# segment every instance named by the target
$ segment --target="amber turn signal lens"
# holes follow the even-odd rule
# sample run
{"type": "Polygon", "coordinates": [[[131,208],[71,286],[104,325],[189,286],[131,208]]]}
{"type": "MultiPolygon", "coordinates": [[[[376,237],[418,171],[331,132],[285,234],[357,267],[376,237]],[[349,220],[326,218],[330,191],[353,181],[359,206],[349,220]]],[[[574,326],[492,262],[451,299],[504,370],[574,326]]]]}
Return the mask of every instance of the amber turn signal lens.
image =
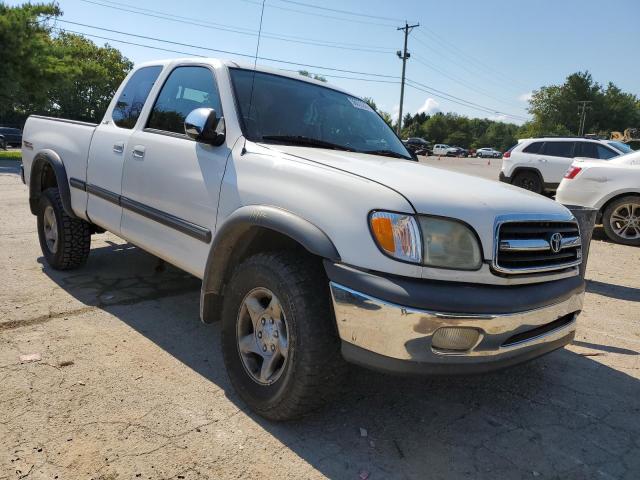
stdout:
{"type": "Polygon", "coordinates": [[[371,219],[371,224],[374,235],[381,248],[390,253],[395,252],[395,246],[392,223],[390,218],[379,217],[371,219]]]}

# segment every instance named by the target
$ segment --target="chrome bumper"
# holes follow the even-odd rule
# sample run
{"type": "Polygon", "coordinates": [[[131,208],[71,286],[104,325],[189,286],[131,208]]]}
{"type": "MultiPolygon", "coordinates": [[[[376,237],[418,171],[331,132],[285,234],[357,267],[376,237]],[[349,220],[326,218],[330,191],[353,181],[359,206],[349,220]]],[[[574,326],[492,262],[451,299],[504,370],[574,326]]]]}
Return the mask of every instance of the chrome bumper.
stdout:
{"type": "MultiPolygon", "coordinates": [[[[465,373],[474,369],[473,364],[481,367],[474,370],[484,371],[495,369],[530,359],[562,346],[571,341],[575,332],[577,315],[582,307],[584,293],[577,293],[559,303],[529,311],[507,314],[457,314],[414,309],[393,304],[356,291],[331,281],[330,286],[339,334],[343,342],[343,355],[346,347],[348,351],[358,350],[367,351],[390,360],[439,366],[448,373],[465,373]],[[480,338],[472,349],[462,352],[443,351],[433,347],[432,338],[437,329],[445,327],[475,327],[480,333],[480,338]]],[[[368,362],[356,361],[363,364],[368,362]]]]}

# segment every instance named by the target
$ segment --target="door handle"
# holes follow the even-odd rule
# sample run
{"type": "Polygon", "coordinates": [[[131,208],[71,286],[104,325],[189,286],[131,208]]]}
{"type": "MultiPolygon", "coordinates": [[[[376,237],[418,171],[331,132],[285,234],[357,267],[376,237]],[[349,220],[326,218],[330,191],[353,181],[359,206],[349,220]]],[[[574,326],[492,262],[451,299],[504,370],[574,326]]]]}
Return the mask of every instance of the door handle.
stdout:
{"type": "Polygon", "coordinates": [[[145,152],[145,147],[143,146],[138,145],[133,148],[132,155],[135,158],[141,159],[144,158],[145,152]]]}
{"type": "Polygon", "coordinates": [[[120,142],[113,145],[113,152],[118,153],[118,154],[123,153],[124,149],[124,143],[122,142],[120,142]]]}

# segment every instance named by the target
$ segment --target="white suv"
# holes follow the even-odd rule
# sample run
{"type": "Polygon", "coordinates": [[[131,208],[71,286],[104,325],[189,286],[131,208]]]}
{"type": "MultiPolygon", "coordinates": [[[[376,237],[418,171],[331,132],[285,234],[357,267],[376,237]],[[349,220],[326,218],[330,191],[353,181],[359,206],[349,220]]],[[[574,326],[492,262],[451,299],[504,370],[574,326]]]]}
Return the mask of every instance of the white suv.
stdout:
{"type": "Polygon", "coordinates": [[[537,193],[556,190],[565,173],[575,159],[579,157],[604,161],[630,152],[631,148],[621,142],[577,137],[542,137],[544,138],[524,139],[504,154],[500,180],[537,193]]]}

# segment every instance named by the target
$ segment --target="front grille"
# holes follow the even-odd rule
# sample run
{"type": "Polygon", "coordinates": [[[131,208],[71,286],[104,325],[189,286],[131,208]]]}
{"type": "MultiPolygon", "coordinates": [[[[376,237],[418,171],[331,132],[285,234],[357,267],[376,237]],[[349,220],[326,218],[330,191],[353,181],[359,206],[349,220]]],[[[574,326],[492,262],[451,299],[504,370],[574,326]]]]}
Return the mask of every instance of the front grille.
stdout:
{"type": "Polygon", "coordinates": [[[499,224],[497,228],[496,249],[494,260],[494,267],[498,272],[516,274],[540,272],[559,270],[579,265],[581,261],[581,243],[579,229],[577,223],[564,221],[510,221],[499,224]]]}

